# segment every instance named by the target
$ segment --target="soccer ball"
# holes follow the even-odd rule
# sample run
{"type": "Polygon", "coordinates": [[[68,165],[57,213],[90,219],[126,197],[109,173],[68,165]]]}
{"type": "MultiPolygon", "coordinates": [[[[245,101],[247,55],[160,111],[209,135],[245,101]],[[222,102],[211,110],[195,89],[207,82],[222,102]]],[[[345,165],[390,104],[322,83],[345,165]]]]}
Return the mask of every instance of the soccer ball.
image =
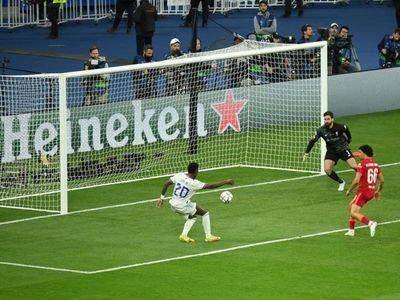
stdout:
{"type": "Polygon", "coordinates": [[[232,201],[233,197],[233,194],[229,191],[225,191],[220,194],[220,199],[223,203],[228,204],[232,201]]]}

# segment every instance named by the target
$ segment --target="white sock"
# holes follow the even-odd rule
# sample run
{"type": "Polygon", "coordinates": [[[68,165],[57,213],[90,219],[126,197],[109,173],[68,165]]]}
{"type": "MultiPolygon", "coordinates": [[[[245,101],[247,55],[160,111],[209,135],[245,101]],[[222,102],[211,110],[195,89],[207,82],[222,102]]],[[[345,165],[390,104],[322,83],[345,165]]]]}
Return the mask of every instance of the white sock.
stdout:
{"type": "Polygon", "coordinates": [[[192,227],[196,220],[196,218],[193,218],[189,219],[185,222],[183,230],[181,235],[186,236],[187,236],[192,227]]]}
{"type": "Polygon", "coordinates": [[[211,232],[210,217],[208,211],[206,214],[202,216],[202,222],[206,238],[209,238],[211,236],[211,232]]]}

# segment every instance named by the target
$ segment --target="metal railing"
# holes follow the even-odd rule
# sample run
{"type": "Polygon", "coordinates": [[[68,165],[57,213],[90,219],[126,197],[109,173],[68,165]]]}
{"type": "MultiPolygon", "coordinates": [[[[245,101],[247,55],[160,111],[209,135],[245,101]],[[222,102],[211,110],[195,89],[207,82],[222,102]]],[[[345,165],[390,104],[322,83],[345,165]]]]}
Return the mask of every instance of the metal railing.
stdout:
{"type": "MultiPolygon", "coordinates": [[[[46,5],[43,1],[33,0],[8,0],[0,6],[0,28],[6,28],[9,30],[24,26],[47,26],[48,22],[46,18],[46,5]]],[[[65,4],[60,7],[60,22],[87,20],[98,22],[103,19],[112,18],[116,5],[116,0],[68,0],[65,4]]],[[[190,9],[190,0],[151,0],[160,15],[186,15],[190,9]]],[[[226,14],[235,9],[254,9],[258,8],[258,0],[214,0],[214,7],[210,7],[210,13],[217,13],[226,14]]],[[[303,4],[318,3],[323,3],[336,4],[343,0],[305,0],[303,4]]],[[[270,6],[280,6],[284,5],[284,0],[269,0],[270,6]]]]}
{"type": "MultiPolygon", "coordinates": [[[[47,26],[48,22],[46,17],[47,13],[46,4],[42,2],[40,4],[30,0],[7,0],[6,5],[0,6],[0,28],[6,28],[11,31],[13,29],[24,26],[47,26]]],[[[113,9],[115,12],[115,0],[92,0],[92,2],[80,0],[68,0],[64,5],[60,6],[59,22],[61,23],[73,21],[90,20],[97,22],[102,19],[111,18],[113,9]]]]}

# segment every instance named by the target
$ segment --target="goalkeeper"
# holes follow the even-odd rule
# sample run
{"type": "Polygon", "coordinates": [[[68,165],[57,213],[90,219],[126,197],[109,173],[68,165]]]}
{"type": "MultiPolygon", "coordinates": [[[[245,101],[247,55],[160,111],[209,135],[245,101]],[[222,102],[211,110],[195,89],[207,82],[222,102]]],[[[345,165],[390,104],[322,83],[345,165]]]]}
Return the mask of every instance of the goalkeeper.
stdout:
{"type": "Polygon", "coordinates": [[[312,148],[319,138],[323,138],[325,140],[327,149],[324,160],[324,171],[328,176],[339,183],[338,191],[343,192],[345,185],[345,181],[339,177],[333,169],[334,165],[336,165],[338,160],[341,159],[346,162],[352,169],[357,170],[357,164],[349,147],[351,140],[351,134],[349,128],[345,125],[334,122],[334,114],[330,111],[328,111],[323,114],[324,118],[324,125],[319,128],[313,138],[309,142],[303,157],[303,161],[306,160],[312,148]]]}

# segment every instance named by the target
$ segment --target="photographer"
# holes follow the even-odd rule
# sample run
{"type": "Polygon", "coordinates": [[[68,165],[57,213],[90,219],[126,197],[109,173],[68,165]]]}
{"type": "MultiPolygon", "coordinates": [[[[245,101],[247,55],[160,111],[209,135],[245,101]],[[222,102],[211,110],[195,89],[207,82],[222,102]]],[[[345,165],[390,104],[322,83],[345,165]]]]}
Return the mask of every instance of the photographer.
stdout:
{"type": "MultiPolygon", "coordinates": [[[[84,106],[103,104],[107,103],[108,97],[109,75],[97,75],[93,76],[90,76],[84,79],[81,84],[86,90],[86,94],[84,98],[84,106]]],[[[84,70],[92,70],[104,68],[108,68],[108,64],[105,57],[100,56],[98,47],[94,46],[89,49],[89,53],[90,57],[84,64],[84,70]]]]}
{"type": "Polygon", "coordinates": [[[329,28],[318,28],[318,32],[321,36],[316,40],[319,41],[327,41],[328,45],[328,75],[332,75],[333,71],[333,67],[335,58],[335,49],[334,45],[337,37],[337,32],[339,27],[337,23],[332,23],[329,28]]]}
{"type": "MultiPolygon", "coordinates": [[[[189,79],[188,82],[189,90],[193,91],[202,92],[206,90],[210,75],[209,74],[211,70],[218,68],[214,62],[199,62],[201,63],[190,64],[187,71],[189,79]]],[[[188,53],[199,53],[203,51],[202,46],[201,40],[197,37],[195,48],[193,52],[189,47],[188,53]]]]}
{"type": "MultiPolygon", "coordinates": [[[[294,79],[294,71],[292,65],[292,61],[294,60],[289,53],[272,53],[268,54],[267,58],[266,73],[267,71],[268,81],[271,83],[281,82],[289,80],[294,79]]],[[[276,32],[272,34],[270,42],[273,43],[286,43],[291,44],[295,43],[295,39],[291,36],[286,37],[281,36],[276,32]]]]}
{"type": "MultiPolygon", "coordinates": [[[[169,67],[164,70],[166,78],[166,95],[169,96],[180,94],[185,94],[187,90],[187,81],[186,83],[187,76],[185,66],[178,66],[176,67],[169,67]]],[[[170,51],[164,55],[164,60],[175,59],[185,54],[181,51],[181,41],[177,38],[173,38],[170,42],[170,51]]]]}
{"type": "MultiPolygon", "coordinates": [[[[246,58],[240,57],[241,58],[229,59],[224,62],[224,81],[226,88],[236,88],[244,85],[248,80],[248,75],[247,62],[246,58]]],[[[235,46],[239,45],[244,41],[240,38],[235,36],[233,40],[233,45],[235,46]]]]}
{"type": "Polygon", "coordinates": [[[400,66],[400,28],[397,28],[392,35],[385,35],[381,41],[378,45],[378,49],[380,53],[379,64],[381,68],[388,68],[398,66],[400,66]]]}
{"type": "Polygon", "coordinates": [[[337,73],[340,74],[356,72],[359,70],[351,63],[352,53],[352,42],[351,37],[349,34],[349,27],[343,25],[340,30],[339,34],[334,44],[334,49],[335,57],[333,70],[333,74],[337,73]]]}
{"type": "MultiPolygon", "coordinates": [[[[156,97],[157,93],[156,91],[157,81],[157,77],[160,72],[156,69],[144,69],[139,71],[134,71],[133,76],[134,74],[134,79],[135,93],[136,99],[140,99],[156,97]]],[[[144,46],[143,54],[135,57],[132,64],[141,64],[146,63],[155,62],[154,55],[154,50],[152,45],[148,44],[144,46]]]]}

